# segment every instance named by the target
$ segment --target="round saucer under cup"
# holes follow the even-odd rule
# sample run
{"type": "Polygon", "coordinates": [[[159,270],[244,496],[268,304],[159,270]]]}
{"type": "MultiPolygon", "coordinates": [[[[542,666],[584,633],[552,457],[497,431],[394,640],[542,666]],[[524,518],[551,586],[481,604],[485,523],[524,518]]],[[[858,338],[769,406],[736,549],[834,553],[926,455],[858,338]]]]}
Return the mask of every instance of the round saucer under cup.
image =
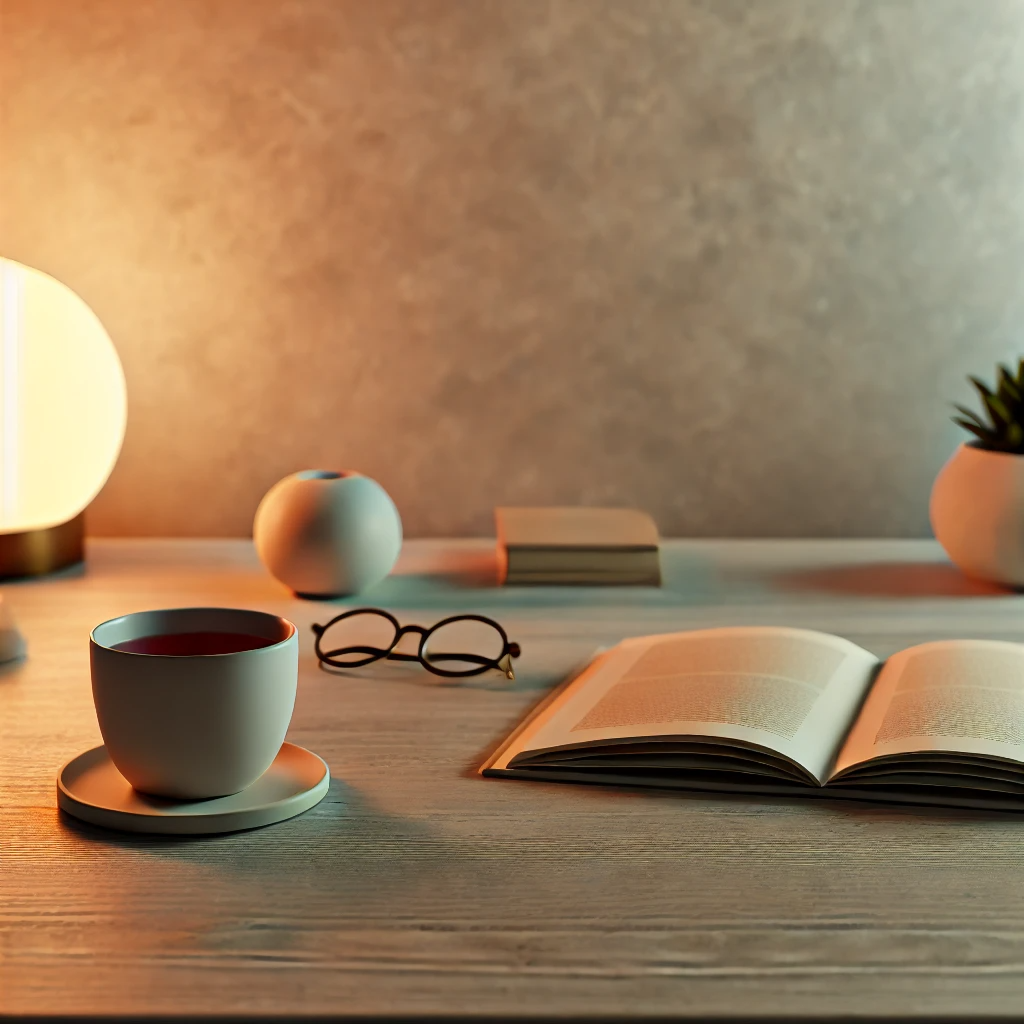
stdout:
{"type": "Polygon", "coordinates": [[[291,743],[284,743],[270,768],[246,790],[228,796],[196,801],[173,801],[138,793],[118,772],[104,747],[97,747],[75,757],[61,768],[57,782],[57,806],[69,815],[94,825],[130,832],[183,835],[198,835],[228,832],[268,825],[294,817],[318,804],[328,792],[330,775],[327,763],[310,751],[291,743]]]}

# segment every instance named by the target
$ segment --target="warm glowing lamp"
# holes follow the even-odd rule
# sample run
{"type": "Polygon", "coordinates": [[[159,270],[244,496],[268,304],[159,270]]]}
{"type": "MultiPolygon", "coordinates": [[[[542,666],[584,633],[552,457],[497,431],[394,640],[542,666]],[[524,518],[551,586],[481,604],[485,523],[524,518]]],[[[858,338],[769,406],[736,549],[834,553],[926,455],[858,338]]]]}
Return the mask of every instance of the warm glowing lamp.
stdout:
{"type": "Polygon", "coordinates": [[[126,390],[123,372],[114,346],[95,314],[75,293],[52,277],[11,260],[0,258],[0,577],[38,575],[83,560],[84,510],[106,481],[120,452],[126,421],[126,390]]]}

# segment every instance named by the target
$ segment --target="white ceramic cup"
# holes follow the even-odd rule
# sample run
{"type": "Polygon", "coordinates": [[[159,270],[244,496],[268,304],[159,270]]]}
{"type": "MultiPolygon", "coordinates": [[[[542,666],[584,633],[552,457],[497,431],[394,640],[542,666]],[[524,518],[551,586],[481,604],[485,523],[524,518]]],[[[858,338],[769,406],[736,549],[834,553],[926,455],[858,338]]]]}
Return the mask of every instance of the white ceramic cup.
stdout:
{"type": "Polygon", "coordinates": [[[298,673],[298,634],[295,625],[284,618],[258,611],[221,608],[187,608],[138,612],[104,622],[93,629],[90,638],[92,689],[101,735],[113,763],[130,784],[140,792],[176,799],[205,799],[239,792],[255,782],[272,764],[282,745],[293,713],[298,673]],[[209,633],[247,635],[267,645],[228,653],[140,653],[113,648],[145,638],[162,638],[146,647],[161,649],[217,649],[231,644],[210,643],[209,633]]]}

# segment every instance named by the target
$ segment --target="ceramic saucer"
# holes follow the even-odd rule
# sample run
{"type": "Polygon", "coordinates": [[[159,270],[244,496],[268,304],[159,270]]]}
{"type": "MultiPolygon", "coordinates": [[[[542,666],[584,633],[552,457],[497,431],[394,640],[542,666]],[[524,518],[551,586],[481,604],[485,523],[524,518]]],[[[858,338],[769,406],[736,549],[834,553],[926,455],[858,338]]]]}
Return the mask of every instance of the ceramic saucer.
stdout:
{"type": "Polygon", "coordinates": [[[124,831],[184,835],[220,833],[263,826],[290,818],[315,806],[327,794],[330,778],[328,766],[320,757],[299,746],[285,742],[271,767],[247,789],[229,796],[197,801],[175,801],[136,792],[113,765],[103,745],[78,755],[62,767],[57,778],[57,806],[70,815],[93,824],[124,831]]]}

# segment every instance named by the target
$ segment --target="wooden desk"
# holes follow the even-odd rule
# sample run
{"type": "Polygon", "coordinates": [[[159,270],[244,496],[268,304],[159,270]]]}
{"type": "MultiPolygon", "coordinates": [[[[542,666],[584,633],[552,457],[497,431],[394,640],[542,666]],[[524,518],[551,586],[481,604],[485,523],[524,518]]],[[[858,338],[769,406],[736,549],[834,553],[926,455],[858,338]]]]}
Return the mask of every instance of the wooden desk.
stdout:
{"type": "Polygon", "coordinates": [[[248,542],[93,542],[86,574],[3,588],[31,644],[29,661],[0,675],[0,1011],[60,1014],[615,1015],[963,1015],[1024,1013],[1024,819],[978,813],[776,800],[762,801],[479,779],[472,769],[542,692],[595,646],[627,635],[712,624],[781,623],[838,632],[882,655],[927,638],[970,636],[1024,640],[1024,598],[961,580],[930,542],[695,542],[668,545],[664,590],[502,590],[494,587],[486,542],[409,542],[399,571],[369,598],[419,623],[456,610],[482,610],[500,619],[523,647],[517,685],[445,686],[417,671],[338,679],[316,669],[308,626],[330,609],[293,599],[261,570],[248,542]],[[288,615],[303,631],[301,678],[291,738],[323,755],[335,775],[329,797],[311,813],[277,826],[218,838],[175,840],[106,833],[57,816],[53,778],[62,761],[99,741],[88,681],[87,632],[97,621],[136,609],[201,603],[252,606],[288,615]]]}

